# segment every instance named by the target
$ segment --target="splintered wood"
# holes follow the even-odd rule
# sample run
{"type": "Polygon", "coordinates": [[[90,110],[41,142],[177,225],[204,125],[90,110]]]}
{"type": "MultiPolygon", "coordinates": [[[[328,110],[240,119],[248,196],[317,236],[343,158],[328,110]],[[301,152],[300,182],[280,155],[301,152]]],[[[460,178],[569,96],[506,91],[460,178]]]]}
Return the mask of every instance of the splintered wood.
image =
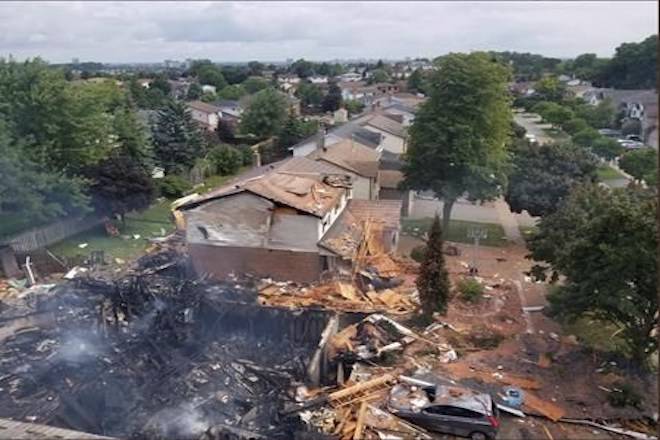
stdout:
{"type": "Polygon", "coordinates": [[[297,286],[284,283],[269,283],[259,289],[259,304],[270,306],[291,308],[318,307],[326,309],[342,311],[378,312],[386,312],[390,314],[405,314],[414,311],[417,306],[412,299],[414,289],[401,287],[394,289],[386,289],[379,292],[371,290],[364,293],[348,282],[334,281],[306,288],[302,288],[297,286]]]}

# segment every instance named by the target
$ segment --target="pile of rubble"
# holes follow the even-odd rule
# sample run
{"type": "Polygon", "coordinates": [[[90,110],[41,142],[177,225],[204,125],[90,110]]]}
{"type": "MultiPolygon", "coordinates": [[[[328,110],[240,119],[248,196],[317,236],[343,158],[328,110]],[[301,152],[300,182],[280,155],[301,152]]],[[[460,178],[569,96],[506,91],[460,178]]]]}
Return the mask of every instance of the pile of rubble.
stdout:
{"type": "Polygon", "coordinates": [[[179,260],[166,255],[147,258],[133,274],[117,279],[92,278],[87,274],[49,289],[35,290],[7,304],[0,314],[0,417],[39,423],[116,437],[163,438],[218,438],[227,433],[250,433],[268,438],[290,438],[300,426],[297,417],[290,420],[278,416],[278,410],[294,397],[290,393],[304,378],[314,343],[289,340],[282,332],[265,331],[257,336],[246,327],[232,331],[231,327],[246,319],[229,317],[237,303],[255,303],[256,293],[244,287],[226,283],[210,283],[189,278],[179,260]]]}

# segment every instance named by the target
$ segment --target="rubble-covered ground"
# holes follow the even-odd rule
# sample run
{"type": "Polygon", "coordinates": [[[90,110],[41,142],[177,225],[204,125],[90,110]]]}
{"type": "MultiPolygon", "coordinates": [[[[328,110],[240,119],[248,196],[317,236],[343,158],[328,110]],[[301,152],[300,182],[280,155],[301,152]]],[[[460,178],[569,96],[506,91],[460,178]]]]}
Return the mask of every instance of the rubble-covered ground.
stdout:
{"type": "Polygon", "coordinates": [[[232,308],[239,303],[254,303],[257,295],[253,291],[233,284],[193,281],[182,273],[184,269],[174,266],[162,269],[161,261],[149,259],[139,273],[114,280],[106,280],[83,276],[48,290],[43,288],[23,292],[21,299],[6,304],[0,314],[0,416],[122,438],[198,438],[212,426],[230,426],[261,433],[267,438],[291,438],[296,422],[278,419],[277,410],[289,398],[287,391],[296,380],[302,379],[314,343],[310,341],[291,341],[264,319],[251,324],[232,316],[232,308]]]}

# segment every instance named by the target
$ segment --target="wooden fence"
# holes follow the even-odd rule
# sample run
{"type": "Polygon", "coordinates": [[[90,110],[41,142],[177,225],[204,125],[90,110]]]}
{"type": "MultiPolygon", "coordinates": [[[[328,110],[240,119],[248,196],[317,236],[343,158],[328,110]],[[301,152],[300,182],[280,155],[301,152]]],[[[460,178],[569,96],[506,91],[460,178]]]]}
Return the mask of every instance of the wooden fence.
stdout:
{"type": "Polygon", "coordinates": [[[69,237],[90,229],[102,223],[105,218],[94,215],[74,218],[59,221],[42,227],[34,228],[1,240],[0,244],[7,244],[17,253],[24,253],[33,251],[58,242],[69,237]]]}

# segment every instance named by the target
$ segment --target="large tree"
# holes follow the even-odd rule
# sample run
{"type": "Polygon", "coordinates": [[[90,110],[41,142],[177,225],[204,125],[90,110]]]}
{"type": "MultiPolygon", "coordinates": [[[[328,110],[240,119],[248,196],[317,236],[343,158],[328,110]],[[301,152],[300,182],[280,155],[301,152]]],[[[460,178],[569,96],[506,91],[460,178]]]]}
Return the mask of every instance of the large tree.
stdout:
{"type": "Polygon", "coordinates": [[[279,133],[287,117],[287,104],[283,95],[273,88],[268,88],[258,92],[250,99],[249,103],[242,116],[240,127],[241,132],[245,134],[252,134],[259,138],[265,138],[275,135],[279,133]]]}
{"type": "Polygon", "coordinates": [[[606,64],[598,75],[596,75],[595,82],[604,87],[609,87],[625,89],[644,89],[655,88],[657,84],[657,65],[658,35],[651,35],[644,40],[638,43],[624,43],[617,47],[614,57],[606,64]]]}
{"type": "Polygon", "coordinates": [[[196,159],[204,154],[204,140],[199,128],[184,103],[173,101],[169,101],[167,105],[159,111],[156,125],[153,130],[154,154],[157,161],[168,172],[180,173],[185,171],[194,165],[196,159]]]}
{"type": "Polygon", "coordinates": [[[443,229],[447,231],[453,205],[459,197],[466,196],[471,200],[489,200],[499,195],[505,186],[508,162],[507,145],[510,134],[512,118],[507,86],[510,75],[509,68],[484,53],[450,54],[439,61],[439,69],[432,74],[430,81],[430,97],[420,108],[410,129],[410,136],[403,169],[406,187],[419,190],[433,190],[437,196],[443,200],[443,229]]]}
{"type": "Polygon", "coordinates": [[[578,183],[595,180],[597,164],[593,156],[583,149],[570,144],[563,144],[557,145],[549,144],[537,145],[521,140],[515,143],[512,167],[505,199],[510,206],[512,211],[520,213],[525,209],[531,216],[545,216],[554,212],[561,203],[568,196],[570,189],[578,183]]]}
{"type": "Polygon", "coordinates": [[[444,260],[442,231],[439,218],[436,215],[428,235],[427,243],[417,279],[416,285],[420,295],[420,300],[424,314],[429,317],[435,312],[445,313],[447,309],[447,304],[450,291],[450,283],[444,260]]]}
{"type": "Polygon", "coordinates": [[[631,175],[638,180],[644,180],[648,184],[653,185],[657,182],[658,164],[658,151],[649,147],[644,149],[626,152],[620,159],[619,164],[622,170],[631,175]]]}
{"type": "Polygon", "coordinates": [[[321,103],[323,99],[323,93],[321,89],[318,85],[305,81],[300,83],[296,92],[296,96],[300,99],[302,104],[307,107],[318,107],[321,103]]]}
{"type": "Polygon", "coordinates": [[[529,242],[532,258],[538,262],[532,272],[537,278],[545,279],[548,271],[552,274],[551,279],[556,281],[561,274],[563,278],[560,288],[548,298],[554,313],[569,319],[587,315],[611,322],[621,328],[621,334],[627,342],[634,360],[642,361],[657,348],[657,340],[650,334],[658,324],[658,276],[656,258],[657,244],[657,228],[656,221],[657,199],[652,192],[636,186],[611,190],[594,184],[577,187],[555,213],[541,219],[538,225],[538,231],[529,242]]]}
{"type": "Polygon", "coordinates": [[[342,104],[343,99],[341,90],[337,84],[333,82],[329,85],[328,92],[323,99],[322,103],[322,107],[323,111],[328,112],[333,112],[340,108],[342,104]]]}

